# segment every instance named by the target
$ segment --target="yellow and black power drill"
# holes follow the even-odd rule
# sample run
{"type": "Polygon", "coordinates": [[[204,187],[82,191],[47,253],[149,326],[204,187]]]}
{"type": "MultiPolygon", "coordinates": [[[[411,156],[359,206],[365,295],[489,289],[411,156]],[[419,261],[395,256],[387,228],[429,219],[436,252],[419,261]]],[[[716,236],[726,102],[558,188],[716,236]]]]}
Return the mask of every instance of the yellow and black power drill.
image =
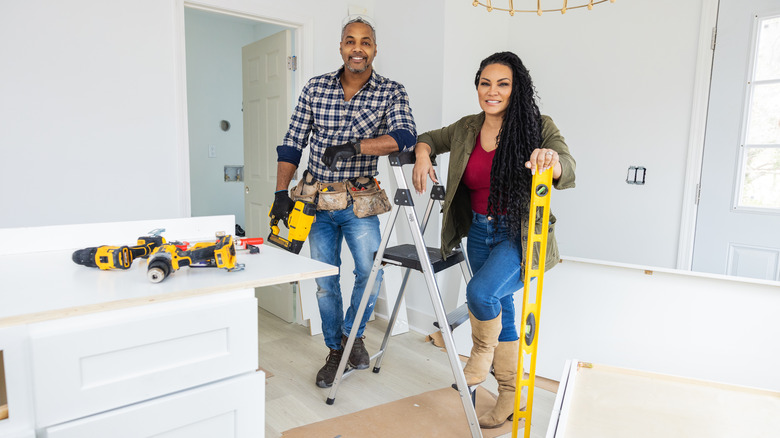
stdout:
{"type": "Polygon", "coordinates": [[[219,233],[216,242],[200,242],[185,250],[180,249],[175,243],[166,243],[157,248],[150,257],[147,268],[147,278],[154,283],[158,283],[162,281],[174,271],[182,267],[187,266],[194,268],[199,267],[213,267],[222,268],[232,271],[243,270],[245,265],[236,263],[236,251],[233,236],[219,233]]]}
{"type": "Polygon", "coordinates": [[[287,221],[288,229],[288,238],[285,239],[279,236],[280,229],[279,222],[282,218],[272,215],[273,205],[269,213],[271,232],[268,237],[269,241],[282,248],[295,254],[299,253],[309,233],[316,214],[316,207],[314,203],[299,200],[294,203],[293,210],[289,213],[287,221]]]}
{"type": "Polygon", "coordinates": [[[92,247],[76,250],[72,255],[72,260],[78,264],[90,267],[96,267],[102,270],[124,269],[129,269],[133,261],[137,258],[146,258],[156,249],[166,243],[165,239],[160,235],[165,229],[155,229],[145,236],[138,237],[136,246],[109,246],[105,245],[97,247],[92,247]]]}

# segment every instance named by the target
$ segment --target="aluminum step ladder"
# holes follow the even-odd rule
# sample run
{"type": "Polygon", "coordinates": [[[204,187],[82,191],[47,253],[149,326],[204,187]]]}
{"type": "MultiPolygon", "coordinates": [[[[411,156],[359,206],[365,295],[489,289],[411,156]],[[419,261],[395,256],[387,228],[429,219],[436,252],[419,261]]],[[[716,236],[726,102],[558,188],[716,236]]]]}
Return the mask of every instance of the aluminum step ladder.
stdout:
{"type": "MultiPolygon", "coordinates": [[[[429,218],[436,201],[444,202],[444,187],[436,184],[432,189],[422,225],[418,221],[410,191],[405,181],[402,166],[415,163],[414,151],[394,152],[388,156],[397,188],[394,198],[394,206],[390,219],[386,225],[363,296],[355,316],[355,322],[361,321],[370,296],[365,291],[370,291],[374,286],[379,269],[384,265],[393,265],[405,267],[406,269],[397,299],[379,352],[371,356],[372,361],[376,357],[374,372],[378,374],[404,294],[411,268],[423,273],[437,320],[435,324],[441,332],[455,381],[473,438],[482,438],[474,405],[474,389],[467,386],[461,362],[458,357],[451,330],[469,318],[464,305],[454,310],[449,316],[445,311],[438,286],[434,276],[435,273],[458,264],[467,282],[471,279],[471,271],[463,252],[459,247],[447,260],[442,259],[439,248],[426,247],[423,236],[429,218]],[[408,223],[415,244],[405,244],[388,248],[388,242],[401,210],[408,223]]],[[[341,380],[356,370],[345,371],[349,355],[360,325],[355,323],[351,330],[326,403],[333,405],[341,380]]]]}

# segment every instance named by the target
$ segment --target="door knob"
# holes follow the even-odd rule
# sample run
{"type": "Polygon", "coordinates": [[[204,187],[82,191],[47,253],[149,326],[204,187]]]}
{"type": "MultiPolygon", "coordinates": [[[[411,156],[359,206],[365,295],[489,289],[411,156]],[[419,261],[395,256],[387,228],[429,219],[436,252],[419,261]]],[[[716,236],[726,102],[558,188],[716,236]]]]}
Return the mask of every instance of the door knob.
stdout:
{"type": "Polygon", "coordinates": [[[245,186],[245,194],[249,194],[250,192],[250,190],[248,186],[245,186]]]}

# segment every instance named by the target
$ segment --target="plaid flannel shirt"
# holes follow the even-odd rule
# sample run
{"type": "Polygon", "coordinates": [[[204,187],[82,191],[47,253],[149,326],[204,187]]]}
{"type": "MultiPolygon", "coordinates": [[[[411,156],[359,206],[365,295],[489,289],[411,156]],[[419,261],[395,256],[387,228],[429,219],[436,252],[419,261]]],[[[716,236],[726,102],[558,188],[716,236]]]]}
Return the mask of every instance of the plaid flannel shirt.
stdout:
{"type": "MultiPolygon", "coordinates": [[[[375,138],[396,130],[407,130],[416,139],[416,129],[409,104],[408,96],[403,85],[383,77],[373,71],[369,80],[350,101],[344,101],[344,93],[339,79],[344,67],[340,70],[312,78],[303,89],[291,119],[289,127],[282,144],[277,149],[281,161],[294,161],[288,157],[296,157],[299,162],[302,151],[311,140],[308,169],[318,181],[335,182],[362,176],[376,176],[378,157],[360,154],[341,162],[334,173],[320,161],[325,148],[358,140],[375,138]]],[[[414,148],[413,144],[405,149],[414,148]]]]}

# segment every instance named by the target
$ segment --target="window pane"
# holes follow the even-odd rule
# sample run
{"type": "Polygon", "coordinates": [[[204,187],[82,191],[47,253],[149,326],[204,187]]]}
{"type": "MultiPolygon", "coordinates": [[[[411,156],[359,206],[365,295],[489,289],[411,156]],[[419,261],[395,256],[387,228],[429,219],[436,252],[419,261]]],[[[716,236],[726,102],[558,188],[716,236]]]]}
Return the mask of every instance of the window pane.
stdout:
{"type": "Polygon", "coordinates": [[[746,158],[744,179],[740,196],[740,206],[766,208],[780,208],[780,148],[748,148],[746,158]]]}
{"type": "Polygon", "coordinates": [[[746,144],[780,144],[780,84],[764,84],[754,86],[752,104],[750,110],[749,123],[746,144]]]}
{"type": "Polygon", "coordinates": [[[758,49],[757,54],[755,80],[768,80],[780,78],[780,17],[765,18],[759,23],[758,44],[758,49]]]}

